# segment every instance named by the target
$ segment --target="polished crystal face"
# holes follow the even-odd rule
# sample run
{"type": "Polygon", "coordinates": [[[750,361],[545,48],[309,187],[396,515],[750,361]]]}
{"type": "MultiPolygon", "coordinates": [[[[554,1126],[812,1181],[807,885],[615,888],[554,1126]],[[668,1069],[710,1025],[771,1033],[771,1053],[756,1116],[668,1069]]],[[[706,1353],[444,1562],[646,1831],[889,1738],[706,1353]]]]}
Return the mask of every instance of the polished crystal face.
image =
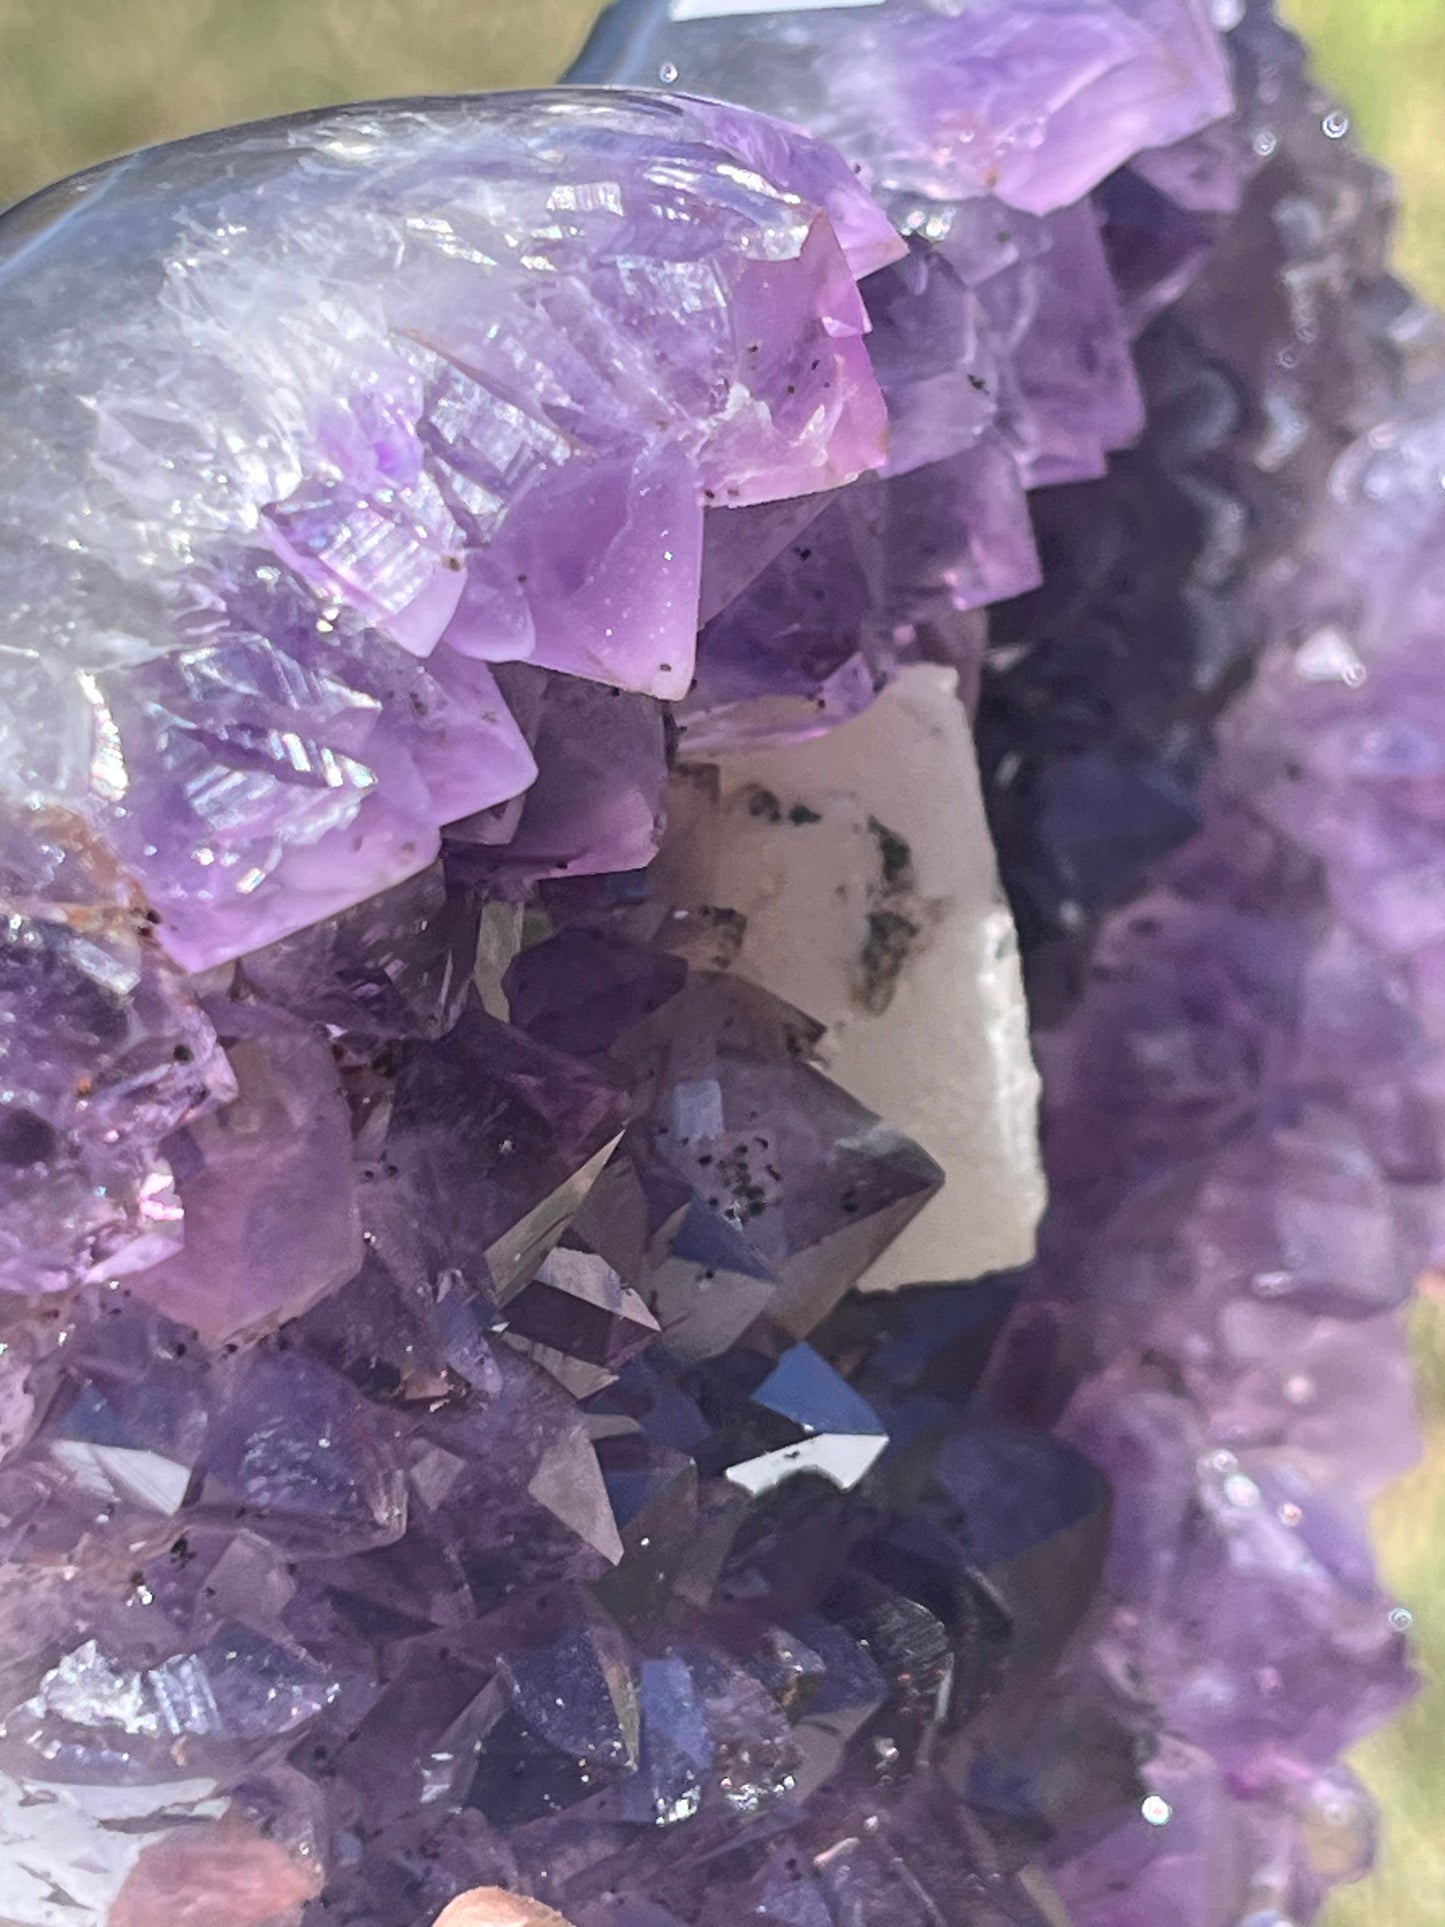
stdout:
{"type": "Polygon", "coordinates": [[[0,224],[0,1921],[20,1927],[737,1927],[1222,1927],[1304,1920],[1372,1855],[1373,1811],[1342,1757],[1411,1690],[1405,1624],[1375,1582],[1362,1509],[1415,1449],[1398,1307],[1441,1245],[1438,672],[1442,335],[1383,268],[1388,195],[1263,4],[1219,20],[1194,0],[623,0],[566,90],[330,110],[138,155],[49,191],[0,224]]]}

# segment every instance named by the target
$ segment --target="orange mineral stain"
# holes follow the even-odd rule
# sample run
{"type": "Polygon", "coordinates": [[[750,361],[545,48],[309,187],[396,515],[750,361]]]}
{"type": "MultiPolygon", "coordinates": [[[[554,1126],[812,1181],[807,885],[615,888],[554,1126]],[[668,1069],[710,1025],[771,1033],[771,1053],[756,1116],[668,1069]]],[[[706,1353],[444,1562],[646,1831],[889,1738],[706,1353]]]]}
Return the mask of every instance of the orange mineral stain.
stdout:
{"type": "Polygon", "coordinates": [[[494,1887],[482,1887],[461,1895],[446,1908],[435,1923],[435,1927],[572,1927],[564,1916],[534,1899],[494,1887]]]}
{"type": "Polygon", "coordinates": [[[264,1838],[246,1823],[229,1820],[183,1829],[145,1849],[111,1908],[108,1927],[292,1927],[317,1889],[316,1871],[274,1841],[264,1838]]]}

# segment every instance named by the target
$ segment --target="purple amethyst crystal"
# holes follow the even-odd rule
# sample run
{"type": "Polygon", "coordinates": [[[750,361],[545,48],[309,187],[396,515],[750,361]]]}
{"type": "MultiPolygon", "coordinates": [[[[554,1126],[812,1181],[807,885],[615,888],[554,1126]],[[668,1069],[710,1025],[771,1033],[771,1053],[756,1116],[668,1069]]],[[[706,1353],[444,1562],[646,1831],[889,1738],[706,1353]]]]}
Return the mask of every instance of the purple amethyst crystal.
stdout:
{"type": "Polygon", "coordinates": [[[218,1025],[236,1087],[231,1102],[165,1141],[164,1149],[178,1186],[183,1232],[183,1249],[136,1277],[136,1297],[214,1344],[294,1318],[347,1282],[360,1267],[363,1247],[349,1119],[331,1050],[323,1037],[258,1005],[229,1004],[218,1008],[218,1025]]]}
{"type": "Polygon", "coordinates": [[[625,1],[600,23],[577,78],[636,86],[343,109],[206,137],[101,168],[2,217],[0,668],[0,950],[0,1917],[17,1927],[426,1927],[468,1889],[488,1926],[510,1892],[584,1927],[1220,1927],[1306,1920],[1373,1855],[1373,1809],[1341,1756],[1411,1690],[1404,1624],[1375,1580],[1362,1508],[1415,1447],[1399,1312],[1421,1270],[1445,1263],[1439,673],[1443,335],[1383,266],[1389,197],[1263,2],[1211,11],[1199,0],[625,1]]]}
{"type": "Polygon", "coordinates": [[[156,941],[154,922],[133,882],[75,816],[40,809],[0,823],[0,886],[5,900],[0,947],[0,1053],[5,1086],[0,1125],[0,1285],[7,1293],[42,1294],[81,1279],[119,1275],[151,1264],[178,1243],[181,1209],[167,1145],[180,1127],[236,1093],[234,1078],[206,1016],[156,941]]]}
{"type": "Polygon", "coordinates": [[[895,194],[966,204],[994,195],[1006,205],[1040,215],[1074,202],[1143,149],[1170,146],[1231,112],[1232,102],[1224,47],[1199,0],[995,0],[964,8],[946,0],[848,0],[842,6],[732,5],[726,0],[688,0],[662,9],[648,0],[623,0],[576,68],[576,78],[612,78],[669,64],[668,83],[749,103],[802,124],[862,163],[884,199],[895,194]]]}
{"type": "Polygon", "coordinates": [[[663,698],[683,695],[692,676],[704,502],[763,502],[845,482],[880,459],[883,421],[854,277],[903,247],[838,157],[779,126],[714,105],[581,92],[334,114],[201,139],[110,167],[28,205],[0,240],[0,276],[21,315],[5,362],[4,420],[29,479],[8,520],[9,628],[66,637],[63,649],[12,649],[5,689],[16,723],[0,781],[11,798],[74,807],[114,844],[161,916],[161,941],[191,969],[259,947],[420,871],[436,855],[438,827],[521,795],[537,769],[486,664],[520,660],[663,698]],[[70,531],[103,521],[108,534],[77,541],[70,531]]]}

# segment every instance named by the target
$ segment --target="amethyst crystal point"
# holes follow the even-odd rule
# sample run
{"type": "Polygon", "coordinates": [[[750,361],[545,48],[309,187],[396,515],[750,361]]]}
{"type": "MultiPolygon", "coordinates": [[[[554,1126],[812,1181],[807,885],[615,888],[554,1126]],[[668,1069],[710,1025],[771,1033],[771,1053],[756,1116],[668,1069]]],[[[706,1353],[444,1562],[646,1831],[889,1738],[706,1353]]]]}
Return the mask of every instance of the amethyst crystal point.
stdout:
{"type": "Polygon", "coordinates": [[[1195,0],[999,0],[963,7],[944,0],[846,0],[834,5],[749,4],[742,19],[726,0],[623,0],[576,68],[577,79],[652,77],[665,62],[670,82],[753,104],[809,127],[864,164],[883,191],[958,202],[994,192],[1009,205],[1040,213],[1073,202],[1142,149],[1170,145],[1228,113],[1231,103],[1226,60],[1206,8],[1195,0]]]}
{"type": "Polygon", "coordinates": [[[388,1128],[374,1176],[383,1183],[393,1169],[402,1175],[435,1271],[459,1271],[472,1287],[503,1303],[529,1281],[587,1194],[626,1117],[626,1093],[616,1075],[547,1049],[472,1005],[446,1039],[411,1045],[397,1068],[388,1128]]]}
{"type": "Polygon", "coordinates": [[[259,1006],[229,1003],[216,1013],[237,1089],[233,1101],[167,1141],[166,1152],[178,1179],[183,1218],[183,1250],[134,1278],[133,1295],[213,1344],[288,1321],[343,1285],[360,1269],[363,1252],[348,1114],[331,1051],[324,1038],[259,1006]]]}
{"type": "Polygon", "coordinates": [[[666,773],[666,711],[655,699],[572,676],[544,675],[519,664],[500,679],[516,714],[527,730],[538,764],[538,777],[522,802],[515,823],[498,823],[495,811],[451,826],[446,837],[452,874],[490,877],[496,890],[521,898],[535,880],[643,869],[655,855],[661,830],[666,773]]]}
{"type": "Polygon", "coordinates": [[[453,1027],[465,999],[478,947],[479,902],[449,891],[440,861],[397,886],[279,942],[248,953],[239,965],[239,984],[276,1007],[326,1029],[355,1052],[402,1037],[439,1035],[453,1027]]]}
{"type": "Polygon", "coordinates": [[[768,1318],[795,1335],[808,1330],[828,1313],[937,1190],[943,1175],[929,1155],[858,1103],[807,1062],[820,1030],[791,1007],[740,980],[698,974],[680,995],[622,1040],[618,1051],[639,1077],[647,1109],[624,1146],[644,1176],[670,1177],[733,1230],[777,1282],[767,1302],[768,1318]]]}
{"type": "Polygon", "coordinates": [[[47,812],[0,819],[0,884],[5,912],[0,945],[0,1058],[4,1084],[0,1112],[0,1289],[26,1295],[61,1291],[82,1280],[137,1270],[176,1247],[182,1236],[182,1208],[167,1147],[179,1126],[235,1092],[233,1075],[204,1014],[157,944],[154,927],[128,879],[74,816],[47,812]]]}
{"type": "Polygon", "coordinates": [[[399,1536],[405,1523],[407,1499],[399,1452],[387,1424],[345,1381],[301,1355],[253,1353],[218,1373],[219,1408],[203,1463],[199,1503],[208,1512],[266,1518],[269,1537],[297,1557],[345,1552],[388,1543],[399,1536]]]}
{"type": "Polygon", "coordinates": [[[508,1306],[507,1329],[522,1339],[611,1369],[647,1347],[657,1333],[658,1325],[636,1292],[623,1285],[617,1273],[595,1254],[560,1248],[552,1250],[522,1294],[508,1306]]]}
{"type": "Polygon", "coordinates": [[[653,0],[624,0],[576,68],[578,79],[667,80],[783,115],[835,144],[864,170],[898,225],[924,248],[873,307],[881,321],[879,369],[895,426],[894,467],[939,458],[1002,429],[1030,481],[1055,481],[1099,473],[1104,452],[1134,437],[1142,422],[1123,319],[1092,208],[1080,199],[1132,156],[1195,136],[1231,108],[1227,60],[1200,0],[1065,0],[958,7],[937,0],[885,0],[869,6],[752,7],[738,20],[711,6],[664,7],[653,0]]]}
{"type": "Polygon", "coordinates": [[[902,250],[886,221],[836,155],[779,126],[721,106],[579,92],[332,112],[205,137],[118,163],[12,213],[0,235],[0,285],[14,305],[2,407],[17,465],[5,556],[16,648],[5,674],[15,730],[0,779],[11,798],[71,805],[112,843],[162,917],[162,941],[193,968],[285,935],[426,867],[440,826],[523,792],[536,768],[484,663],[522,659],[628,689],[680,696],[692,677],[704,501],[759,502],[844,482],[880,459],[882,419],[854,276],[902,250]]]}

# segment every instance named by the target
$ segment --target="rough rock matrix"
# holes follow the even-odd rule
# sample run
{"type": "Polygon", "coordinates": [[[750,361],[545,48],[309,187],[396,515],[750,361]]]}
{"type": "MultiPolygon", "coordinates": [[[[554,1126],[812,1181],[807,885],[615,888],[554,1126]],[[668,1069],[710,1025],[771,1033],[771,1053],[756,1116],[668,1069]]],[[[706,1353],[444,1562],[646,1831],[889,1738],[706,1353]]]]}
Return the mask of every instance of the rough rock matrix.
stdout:
{"type": "Polygon", "coordinates": [[[1362,1507],[1415,1450],[1400,1310],[1421,1271],[1445,1261],[1445,672],[1445,331],[1387,273],[1390,193],[1266,6],[1185,0],[622,0],[558,91],[339,109],[204,137],[98,168],[0,216],[0,1923],[21,1927],[736,1927],[1298,1927],[1372,1859],[1374,1816],[1342,1755],[1410,1692],[1407,1620],[1374,1579],[1362,1507]]]}

